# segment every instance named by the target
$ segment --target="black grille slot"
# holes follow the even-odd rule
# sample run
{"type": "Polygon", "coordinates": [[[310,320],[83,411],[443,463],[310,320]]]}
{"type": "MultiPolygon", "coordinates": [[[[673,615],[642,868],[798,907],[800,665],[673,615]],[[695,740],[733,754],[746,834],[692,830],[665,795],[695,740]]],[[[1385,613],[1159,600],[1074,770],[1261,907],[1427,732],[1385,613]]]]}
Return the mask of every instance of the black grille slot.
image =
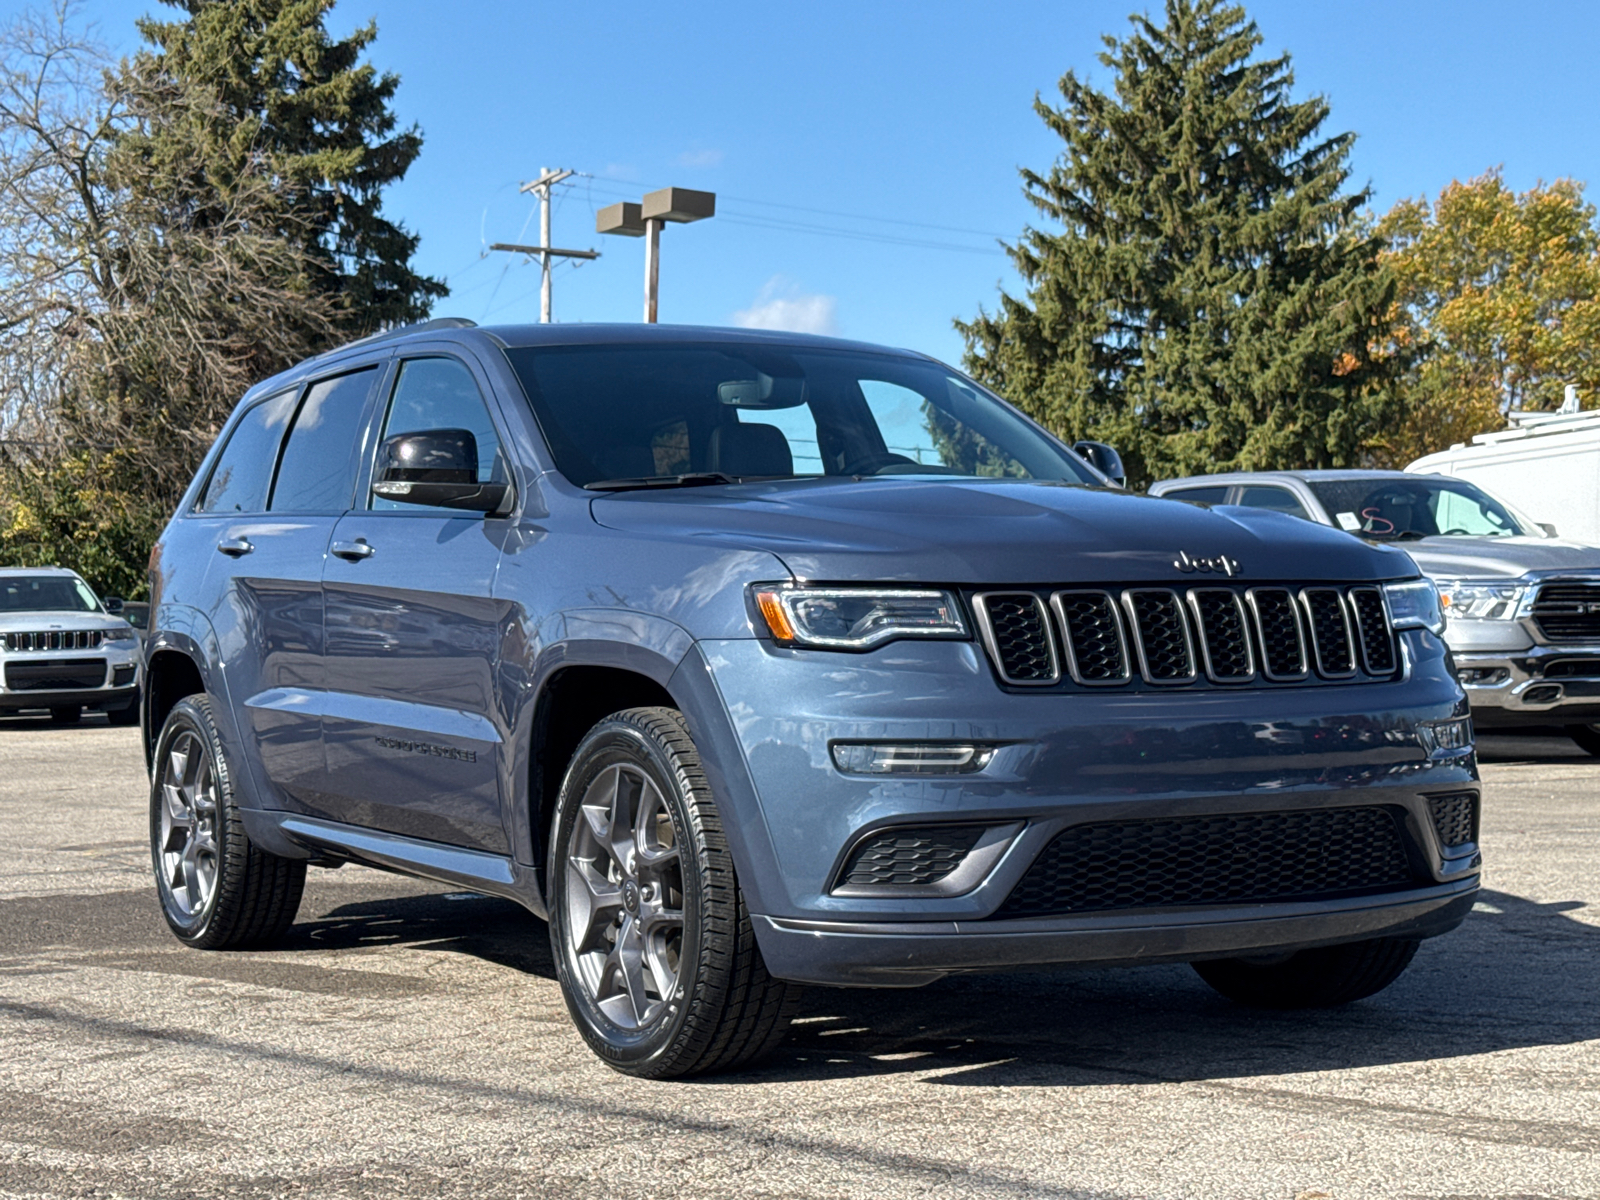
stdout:
{"type": "Polygon", "coordinates": [[[8,651],[51,651],[95,649],[101,645],[104,632],[97,630],[71,631],[52,630],[48,631],[28,631],[5,634],[5,646],[8,651]]]}
{"type": "Polygon", "coordinates": [[[977,597],[977,605],[990,645],[990,650],[1002,676],[1007,682],[1017,684],[1050,684],[1059,680],[1060,672],[1053,642],[1042,602],[1033,593],[991,593],[977,597]]]}
{"type": "Polygon", "coordinates": [[[1427,802],[1430,815],[1442,845],[1449,849],[1477,842],[1479,799],[1477,793],[1463,792],[1429,797],[1427,802]]]}
{"type": "Polygon", "coordinates": [[[1118,684],[1126,681],[1132,676],[1128,652],[1115,602],[1108,593],[1100,591],[1057,592],[1053,600],[1063,631],[1071,673],[1077,682],[1092,685],[1118,684]]]}
{"type": "Polygon", "coordinates": [[[926,886],[941,881],[953,872],[974,846],[983,830],[983,826],[949,826],[887,830],[866,837],[855,847],[840,875],[837,886],[926,886]]]}
{"type": "Polygon", "coordinates": [[[1193,609],[1208,677],[1217,682],[1249,682],[1255,675],[1253,657],[1242,604],[1236,592],[1225,589],[1196,589],[1188,595],[1193,609]]]}
{"type": "Polygon", "coordinates": [[[1304,900],[1395,889],[1414,882],[1398,821],[1388,808],[1365,807],[1086,824],[1065,829],[1046,846],[996,915],[1018,917],[1111,910],[1247,902],[1304,900]]]}
{"type": "Polygon", "coordinates": [[[1262,651],[1264,669],[1269,678],[1280,680],[1302,679],[1308,674],[1309,668],[1298,612],[1291,591],[1283,588],[1255,588],[1249,594],[1256,618],[1256,625],[1262,651]]]}
{"type": "Polygon", "coordinates": [[[112,687],[123,687],[133,683],[138,669],[134,666],[117,666],[113,672],[112,687]]]}
{"type": "Polygon", "coordinates": [[[75,690],[98,688],[105,684],[107,665],[103,659],[9,661],[5,666],[6,687],[13,691],[75,690]]]}
{"type": "Polygon", "coordinates": [[[1600,583],[1551,583],[1541,586],[1532,609],[1533,619],[1544,636],[1552,642],[1567,642],[1600,640],[1600,583]]]}
{"type": "Polygon", "coordinates": [[[1125,591],[1124,598],[1132,618],[1133,634],[1139,649],[1142,670],[1146,679],[1153,683],[1185,683],[1196,678],[1194,659],[1182,607],[1176,594],[1169,590],[1142,589],[1125,591]]]}
{"type": "Polygon", "coordinates": [[[1306,588],[1301,593],[1306,610],[1317,670],[1326,677],[1348,676],[1354,672],[1355,666],[1348,622],[1343,600],[1338,591],[1331,588],[1306,588]]]}
{"type": "Polygon", "coordinates": [[[1554,661],[1546,664],[1543,673],[1544,678],[1589,678],[1600,677],[1600,658],[1575,658],[1554,661]]]}
{"type": "Polygon", "coordinates": [[[1351,611],[1354,615],[1364,669],[1369,674],[1381,676],[1392,674],[1396,668],[1396,655],[1394,641],[1382,596],[1377,588],[1359,587],[1350,589],[1348,593],[1351,611]]]}

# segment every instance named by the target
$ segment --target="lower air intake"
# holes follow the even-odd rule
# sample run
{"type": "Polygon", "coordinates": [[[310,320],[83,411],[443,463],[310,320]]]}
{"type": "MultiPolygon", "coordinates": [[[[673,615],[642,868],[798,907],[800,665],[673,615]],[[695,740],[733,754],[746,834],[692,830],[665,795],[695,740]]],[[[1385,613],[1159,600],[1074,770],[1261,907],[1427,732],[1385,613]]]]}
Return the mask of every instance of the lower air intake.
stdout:
{"type": "Polygon", "coordinates": [[[924,886],[941,881],[953,872],[972,849],[983,831],[983,826],[949,826],[887,830],[864,838],[851,854],[835,886],[924,886]]]}
{"type": "Polygon", "coordinates": [[[1397,817],[1387,808],[1363,807],[1154,820],[1106,822],[1069,827],[1048,843],[995,916],[1009,918],[1131,909],[1269,901],[1306,900],[1403,888],[1414,882],[1397,817]]]}
{"type": "Polygon", "coordinates": [[[1476,842],[1477,838],[1479,799],[1477,794],[1468,792],[1434,796],[1428,798],[1429,812],[1443,847],[1453,848],[1476,842]]]}

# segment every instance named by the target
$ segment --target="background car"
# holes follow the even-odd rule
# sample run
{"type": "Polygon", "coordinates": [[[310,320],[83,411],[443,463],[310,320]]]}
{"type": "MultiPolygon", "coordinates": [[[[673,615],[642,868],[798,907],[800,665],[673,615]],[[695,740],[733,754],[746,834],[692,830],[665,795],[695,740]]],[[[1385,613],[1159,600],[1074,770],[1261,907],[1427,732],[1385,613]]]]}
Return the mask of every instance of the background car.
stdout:
{"type": "Polygon", "coordinates": [[[0,712],[47,709],[56,723],[75,723],[85,708],[103,710],[113,724],[135,725],[139,718],[140,640],[131,623],[108,611],[87,583],[73,571],[60,568],[0,568],[0,712]]]}
{"type": "Polygon", "coordinates": [[[1586,751],[1600,755],[1600,548],[1560,538],[1470,481],[1443,476],[1391,471],[1286,471],[1223,474],[1158,481],[1149,494],[1173,499],[1268,510],[1343,529],[1368,541],[1398,543],[1439,587],[1448,619],[1446,636],[1479,727],[1561,724],[1586,751]]]}

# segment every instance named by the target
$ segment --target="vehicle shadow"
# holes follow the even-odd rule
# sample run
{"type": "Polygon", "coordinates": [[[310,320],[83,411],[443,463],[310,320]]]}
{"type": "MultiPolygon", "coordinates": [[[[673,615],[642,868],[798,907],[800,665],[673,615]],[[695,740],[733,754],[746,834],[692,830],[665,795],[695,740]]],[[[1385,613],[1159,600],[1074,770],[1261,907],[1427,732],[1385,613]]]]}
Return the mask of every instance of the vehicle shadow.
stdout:
{"type": "Polygon", "coordinates": [[[1527,765],[1562,763],[1574,765],[1595,764],[1596,758],[1576,745],[1561,726],[1530,727],[1515,730],[1477,731],[1477,755],[1482,764],[1527,765]]]}
{"type": "Polygon", "coordinates": [[[949,1086],[1072,1086],[1211,1080],[1300,1073],[1467,1056],[1520,1047],[1570,1044],[1600,1037],[1600,927],[1566,915],[1587,905],[1579,901],[1542,904],[1504,893],[1483,891],[1478,909],[1457,932],[1425,942],[1408,972],[1385,992],[1339,1009],[1284,1013],[1245,1009],[1212,992],[1187,966],[1040,971],[957,977],[914,991],[812,990],[791,1035],[758,1075],[725,1076],[707,1082],[804,1080],[938,1070],[931,1082],[949,1086]]]}

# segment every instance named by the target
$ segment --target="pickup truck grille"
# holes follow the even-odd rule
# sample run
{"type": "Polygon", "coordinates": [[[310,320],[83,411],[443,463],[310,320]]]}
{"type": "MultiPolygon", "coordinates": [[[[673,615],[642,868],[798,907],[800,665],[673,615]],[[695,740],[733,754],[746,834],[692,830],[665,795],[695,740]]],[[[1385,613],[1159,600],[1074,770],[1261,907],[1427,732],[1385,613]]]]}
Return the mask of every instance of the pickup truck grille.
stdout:
{"type": "Polygon", "coordinates": [[[1170,687],[1203,684],[1226,686],[1393,678],[1400,666],[1398,648],[1380,588],[1374,586],[1210,585],[1187,589],[1147,587],[977,592],[972,598],[982,639],[1002,683],[1010,687],[1066,690],[1128,686],[1170,687]]]}
{"type": "Polygon", "coordinates": [[[1533,619],[1545,638],[1552,642],[1587,642],[1600,641],[1600,583],[1547,583],[1540,588],[1532,608],[1533,619]]]}
{"type": "Polygon", "coordinates": [[[995,915],[1000,919],[1124,909],[1319,899],[1416,886],[1398,818],[1384,806],[1180,818],[1105,822],[1072,826],[1057,834],[1038,856],[995,915]]]}
{"type": "Polygon", "coordinates": [[[7,633],[3,636],[5,649],[9,651],[52,651],[97,649],[101,644],[104,631],[96,630],[64,631],[53,630],[49,631],[31,631],[7,633]]]}

